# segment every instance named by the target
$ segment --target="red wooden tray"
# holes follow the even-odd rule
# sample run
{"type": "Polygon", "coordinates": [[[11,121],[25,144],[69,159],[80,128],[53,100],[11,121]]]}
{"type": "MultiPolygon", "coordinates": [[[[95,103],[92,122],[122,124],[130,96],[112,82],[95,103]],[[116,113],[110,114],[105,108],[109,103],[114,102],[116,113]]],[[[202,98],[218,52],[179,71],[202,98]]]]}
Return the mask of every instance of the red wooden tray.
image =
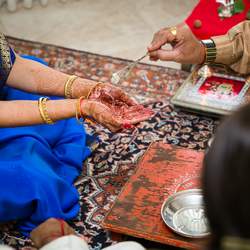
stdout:
{"type": "Polygon", "coordinates": [[[154,142],[149,148],[141,160],[134,175],[131,176],[118,197],[110,211],[105,218],[102,224],[104,228],[114,232],[133,236],[166,244],[189,249],[200,249],[205,244],[205,240],[185,238],[176,234],[166,226],[161,218],[161,207],[165,199],[177,191],[200,187],[200,172],[204,153],[159,142],[154,142]]]}

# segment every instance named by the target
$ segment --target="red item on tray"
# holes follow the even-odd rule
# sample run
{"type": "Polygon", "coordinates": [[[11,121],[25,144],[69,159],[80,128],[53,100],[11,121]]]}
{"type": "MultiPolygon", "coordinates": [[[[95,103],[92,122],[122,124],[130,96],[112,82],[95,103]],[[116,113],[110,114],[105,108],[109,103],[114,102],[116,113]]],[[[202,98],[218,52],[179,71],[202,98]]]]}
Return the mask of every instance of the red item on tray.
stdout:
{"type": "Polygon", "coordinates": [[[227,33],[229,29],[241,22],[245,20],[247,13],[250,8],[250,0],[243,0],[245,7],[244,11],[242,13],[234,14],[233,16],[222,19],[218,14],[218,7],[221,5],[215,1],[217,0],[200,0],[199,2],[193,10],[189,17],[185,21],[190,28],[194,34],[198,39],[207,39],[213,36],[223,35],[227,33]],[[198,22],[201,25],[197,25],[198,22]]]}
{"type": "Polygon", "coordinates": [[[210,77],[208,77],[205,81],[200,87],[199,89],[199,93],[212,97],[219,99],[231,99],[237,96],[238,96],[245,84],[246,83],[242,81],[238,81],[234,79],[226,79],[226,80],[222,78],[214,76],[210,77]]]}

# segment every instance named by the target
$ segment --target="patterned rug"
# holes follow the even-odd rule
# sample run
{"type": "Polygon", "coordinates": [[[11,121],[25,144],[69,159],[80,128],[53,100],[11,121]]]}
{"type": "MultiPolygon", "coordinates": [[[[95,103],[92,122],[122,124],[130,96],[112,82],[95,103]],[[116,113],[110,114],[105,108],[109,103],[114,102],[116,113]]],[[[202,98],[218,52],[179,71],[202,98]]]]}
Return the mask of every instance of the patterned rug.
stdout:
{"type": "MultiPolygon", "coordinates": [[[[119,192],[130,175],[134,172],[136,163],[152,141],[161,141],[199,150],[206,149],[207,141],[214,132],[218,122],[213,119],[179,111],[169,104],[169,99],[187,76],[187,73],[179,70],[143,64],[139,64],[133,71],[129,79],[121,85],[134,98],[154,110],[156,114],[150,120],[142,123],[133,130],[127,130],[114,134],[101,126],[85,125],[90,133],[98,135],[101,140],[100,144],[93,154],[84,164],[82,176],[75,182],[80,194],[81,211],[76,219],[70,222],[74,229],[87,240],[92,249],[97,250],[112,244],[109,233],[101,228],[100,224],[119,192]]],[[[44,59],[55,69],[87,78],[100,81],[109,81],[112,73],[127,65],[129,61],[55,46],[9,38],[10,43],[17,53],[33,55],[44,59]]],[[[0,232],[0,241],[18,249],[30,249],[30,241],[21,237],[15,230],[8,227],[0,232]]]]}

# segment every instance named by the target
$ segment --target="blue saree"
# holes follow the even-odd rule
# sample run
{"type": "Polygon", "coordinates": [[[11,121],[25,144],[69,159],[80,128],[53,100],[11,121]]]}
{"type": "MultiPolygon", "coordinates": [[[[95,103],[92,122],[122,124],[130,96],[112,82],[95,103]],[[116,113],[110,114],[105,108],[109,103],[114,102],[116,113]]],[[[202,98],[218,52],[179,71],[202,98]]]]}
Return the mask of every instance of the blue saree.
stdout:
{"type": "MultiPolygon", "coordinates": [[[[0,223],[5,222],[16,221],[22,234],[28,236],[31,231],[48,218],[53,217],[69,220],[77,216],[79,209],[79,195],[73,184],[74,180],[78,177],[81,172],[83,161],[90,155],[91,151],[87,145],[88,136],[85,132],[83,126],[78,124],[75,119],[68,119],[57,122],[54,126],[46,125],[40,125],[10,128],[0,128],[0,223]]],[[[4,100],[38,100],[40,96],[27,93],[18,90],[3,86],[11,69],[0,67],[0,74],[0,91],[4,100]]],[[[14,54],[9,47],[9,54],[10,66],[14,61],[14,54]]],[[[1,42],[0,45],[0,55],[3,50],[6,43],[1,42]]],[[[4,57],[0,57],[0,66],[4,65],[3,64],[4,57]]]]}

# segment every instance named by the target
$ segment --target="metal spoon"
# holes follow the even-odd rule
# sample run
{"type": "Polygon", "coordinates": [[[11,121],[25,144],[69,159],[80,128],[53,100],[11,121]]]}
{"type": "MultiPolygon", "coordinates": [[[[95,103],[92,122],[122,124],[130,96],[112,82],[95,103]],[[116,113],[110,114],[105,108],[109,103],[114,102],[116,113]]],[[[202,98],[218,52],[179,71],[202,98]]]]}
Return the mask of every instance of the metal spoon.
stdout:
{"type": "Polygon", "coordinates": [[[111,81],[112,84],[118,84],[124,81],[129,75],[134,67],[143,59],[148,56],[149,53],[147,51],[147,53],[138,59],[136,61],[132,62],[125,67],[118,71],[112,74],[111,81]]]}

